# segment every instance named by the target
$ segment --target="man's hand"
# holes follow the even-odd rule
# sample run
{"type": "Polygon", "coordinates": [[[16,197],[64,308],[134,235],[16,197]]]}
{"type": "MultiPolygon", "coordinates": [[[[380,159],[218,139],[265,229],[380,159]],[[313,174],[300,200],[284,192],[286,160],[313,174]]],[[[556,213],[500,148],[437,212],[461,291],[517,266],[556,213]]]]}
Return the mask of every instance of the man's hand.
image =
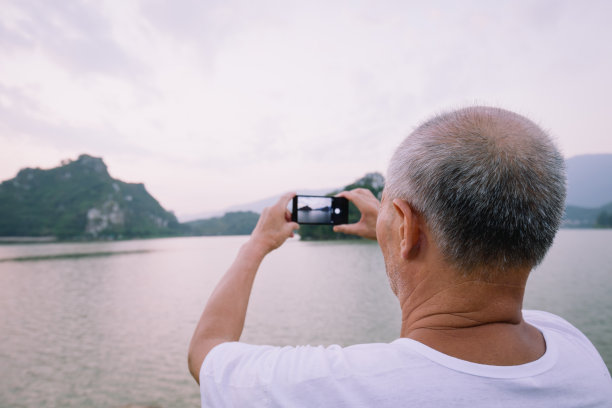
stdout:
{"type": "Polygon", "coordinates": [[[358,188],[353,190],[340,192],[337,196],[346,198],[350,201],[354,203],[361,213],[361,218],[358,223],[350,224],[346,224],[334,226],[333,231],[348,234],[357,235],[364,238],[376,240],[376,225],[380,204],[377,198],[373,195],[371,191],[363,188],[358,188]]]}
{"type": "Polygon", "coordinates": [[[266,254],[279,247],[284,243],[286,239],[294,235],[293,231],[299,229],[299,224],[291,221],[291,213],[287,210],[287,206],[296,193],[285,193],[275,205],[264,209],[252,234],[248,244],[256,246],[266,254]]]}

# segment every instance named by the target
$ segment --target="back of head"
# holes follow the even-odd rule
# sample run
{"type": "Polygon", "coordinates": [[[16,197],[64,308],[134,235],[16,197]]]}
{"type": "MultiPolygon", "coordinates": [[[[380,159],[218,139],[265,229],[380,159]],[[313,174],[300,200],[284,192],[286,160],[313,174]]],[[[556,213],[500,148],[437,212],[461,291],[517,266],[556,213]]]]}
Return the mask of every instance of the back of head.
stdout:
{"type": "Polygon", "coordinates": [[[437,116],[421,125],[401,143],[391,160],[387,177],[386,189],[389,197],[405,199],[423,216],[437,244],[447,261],[466,274],[479,273],[491,279],[496,272],[535,266],[541,261],[551,245],[562,218],[565,198],[565,183],[564,160],[547,134],[534,123],[523,116],[502,109],[486,107],[470,107],[437,116]]]}

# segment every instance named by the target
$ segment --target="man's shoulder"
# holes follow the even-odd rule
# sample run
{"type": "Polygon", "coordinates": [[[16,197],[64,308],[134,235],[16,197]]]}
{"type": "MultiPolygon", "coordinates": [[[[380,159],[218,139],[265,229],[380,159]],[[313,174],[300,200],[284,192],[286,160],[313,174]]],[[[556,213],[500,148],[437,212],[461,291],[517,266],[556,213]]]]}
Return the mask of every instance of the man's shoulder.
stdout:
{"type": "Polygon", "coordinates": [[[248,354],[252,356],[264,358],[272,358],[281,357],[292,359],[300,360],[307,356],[310,358],[323,357],[327,359],[358,359],[365,363],[368,362],[376,362],[386,358],[396,358],[399,354],[406,353],[397,344],[398,340],[388,343],[366,343],[343,346],[336,344],[325,346],[321,345],[317,346],[306,345],[292,346],[255,345],[241,342],[230,342],[221,344],[214,349],[215,354],[238,355],[248,354]]]}
{"type": "Polygon", "coordinates": [[[238,369],[247,375],[255,374],[270,379],[290,379],[297,382],[326,377],[340,378],[357,375],[374,375],[410,366],[414,361],[424,359],[421,355],[395,341],[390,343],[368,343],[345,346],[336,345],[324,346],[285,346],[255,345],[238,342],[223,343],[211,350],[202,367],[201,376],[224,376],[221,371],[238,369]]]}
{"type": "Polygon", "coordinates": [[[525,321],[539,329],[544,335],[547,344],[547,348],[555,350],[566,359],[573,359],[585,361],[588,358],[598,365],[605,367],[604,363],[599,353],[595,347],[585,334],[566,320],[561,317],[548,312],[532,310],[525,310],[523,314],[525,321]]]}
{"type": "Polygon", "coordinates": [[[397,406],[409,400],[405,399],[422,388],[437,387],[434,382],[423,383],[425,378],[435,378],[422,369],[432,367],[423,356],[412,352],[400,341],[389,343],[375,343],[359,344],[343,347],[338,345],[326,346],[290,346],[282,347],[250,345],[243,343],[223,343],[212,350],[203,365],[200,377],[200,384],[203,406],[214,406],[217,401],[224,401],[229,397],[237,407],[244,401],[265,401],[258,405],[301,406],[397,406]],[[406,384],[411,384],[412,393],[404,389],[406,384]]]}
{"type": "Polygon", "coordinates": [[[563,318],[559,316],[549,312],[538,310],[523,310],[523,317],[525,321],[541,330],[549,330],[586,339],[583,333],[569,322],[563,318]]]}
{"type": "Polygon", "coordinates": [[[223,353],[234,353],[238,354],[247,353],[251,353],[259,355],[268,354],[292,355],[310,354],[332,356],[347,355],[354,356],[378,354],[380,356],[381,354],[394,355],[398,353],[397,340],[387,343],[365,343],[343,346],[335,344],[325,346],[323,345],[314,346],[310,345],[285,346],[258,345],[240,342],[229,342],[218,345],[214,350],[223,353]]]}

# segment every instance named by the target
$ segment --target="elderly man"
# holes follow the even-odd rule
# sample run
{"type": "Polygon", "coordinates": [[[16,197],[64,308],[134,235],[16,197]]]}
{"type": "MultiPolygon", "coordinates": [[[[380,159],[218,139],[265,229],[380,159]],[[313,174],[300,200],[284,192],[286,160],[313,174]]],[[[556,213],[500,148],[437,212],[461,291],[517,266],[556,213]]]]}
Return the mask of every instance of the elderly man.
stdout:
{"type": "Polygon", "coordinates": [[[364,344],[345,347],[287,347],[257,346],[239,343],[253,281],[264,255],[279,247],[299,227],[289,219],[286,207],[293,194],[284,195],[276,205],[264,210],[254,231],[212,294],[195,331],[189,351],[189,369],[201,386],[202,406],[430,407],[465,406],[612,407],[612,379],[603,361],[587,337],[563,319],[543,311],[522,311],[523,292],[531,269],[541,261],[551,245],[562,218],[565,194],[563,159],[547,135],[531,121],[507,110],[485,107],[472,107],[437,116],[423,124],[404,140],[391,159],[381,203],[365,189],[340,193],[358,206],[363,216],[358,223],[334,227],[338,231],[378,240],[384,256],[387,274],[402,311],[401,337],[388,344],[364,344]]]}

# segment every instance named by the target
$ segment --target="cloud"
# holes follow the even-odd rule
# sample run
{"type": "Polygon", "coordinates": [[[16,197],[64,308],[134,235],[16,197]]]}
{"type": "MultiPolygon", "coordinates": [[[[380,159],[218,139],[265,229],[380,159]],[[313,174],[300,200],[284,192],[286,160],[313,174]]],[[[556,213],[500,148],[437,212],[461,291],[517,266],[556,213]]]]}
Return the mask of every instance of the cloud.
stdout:
{"type": "Polygon", "coordinates": [[[6,50],[11,51],[27,50],[31,51],[42,50],[46,57],[56,62],[77,76],[86,75],[90,73],[109,73],[115,75],[128,74],[133,76],[139,69],[138,63],[123,51],[120,45],[113,40],[111,33],[111,26],[100,11],[81,2],[71,1],[64,2],[20,1],[3,5],[2,33],[0,45],[6,50]]]}
{"type": "Polygon", "coordinates": [[[580,153],[612,151],[607,105],[612,88],[612,48],[601,46],[612,30],[606,20],[612,7],[609,2],[576,3],[555,1],[493,2],[320,2],[153,0],[49,3],[41,0],[5,2],[0,12],[0,49],[4,57],[0,69],[1,178],[11,177],[19,167],[53,164],[84,151],[105,158],[113,174],[129,181],[142,181],[162,201],[179,213],[211,210],[297,188],[340,186],[371,170],[383,171],[394,148],[419,122],[442,110],[472,103],[495,104],[527,114],[551,130],[568,156],[580,153]]]}

